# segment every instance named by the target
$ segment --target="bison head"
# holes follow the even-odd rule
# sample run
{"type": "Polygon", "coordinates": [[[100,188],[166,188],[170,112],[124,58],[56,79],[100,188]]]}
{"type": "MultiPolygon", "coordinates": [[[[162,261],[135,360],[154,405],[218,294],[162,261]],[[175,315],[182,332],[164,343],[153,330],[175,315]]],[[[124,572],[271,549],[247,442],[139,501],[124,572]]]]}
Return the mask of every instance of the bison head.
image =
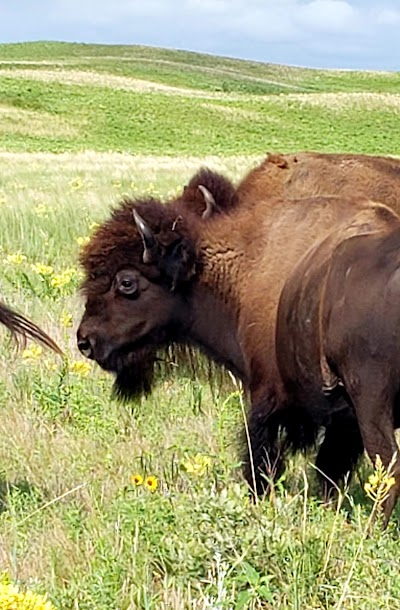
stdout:
{"type": "MultiPolygon", "coordinates": [[[[217,211],[221,198],[212,195],[208,187],[203,184],[195,184],[192,180],[179,199],[165,205],[155,200],[124,202],[96,232],[80,258],[87,274],[83,287],[86,298],[85,312],[77,333],[78,348],[85,356],[94,360],[105,370],[113,372],[116,376],[115,389],[119,397],[130,398],[150,391],[158,350],[175,343],[185,343],[185,337],[191,322],[191,290],[202,264],[196,252],[196,225],[208,222],[217,211]]],[[[216,186],[216,175],[209,173],[213,177],[212,186],[216,186]]],[[[207,182],[203,173],[197,179],[207,182]]],[[[229,182],[220,176],[226,186],[229,182]]]]}
{"type": "Polygon", "coordinates": [[[84,287],[87,296],[85,313],[78,330],[78,346],[82,354],[97,361],[101,367],[116,374],[116,391],[122,397],[129,398],[150,390],[157,350],[161,346],[177,341],[185,326],[186,312],[185,301],[189,288],[188,284],[195,271],[195,251],[188,240],[178,236],[171,244],[162,244],[139,213],[133,207],[133,218],[141,239],[141,261],[136,262],[128,257],[112,270],[108,260],[108,273],[93,273],[86,282],[84,287]]]}

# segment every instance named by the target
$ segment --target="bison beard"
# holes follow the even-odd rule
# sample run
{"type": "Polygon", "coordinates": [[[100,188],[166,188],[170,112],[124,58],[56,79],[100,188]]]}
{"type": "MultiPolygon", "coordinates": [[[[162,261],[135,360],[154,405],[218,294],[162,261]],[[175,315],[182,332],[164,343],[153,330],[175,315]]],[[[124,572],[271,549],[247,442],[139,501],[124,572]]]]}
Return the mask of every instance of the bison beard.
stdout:
{"type": "Polygon", "coordinates": [[[146,395],[150,393],[154,377],[154,370],[157,359],[155,349],[151,347],[144,347],[130,353],[126,356],[118,361],[117,367],[113,368],[116,375],[113,391],[115,396],[120,400],[125,401],[137,398],[144,394],[146,395]]]}

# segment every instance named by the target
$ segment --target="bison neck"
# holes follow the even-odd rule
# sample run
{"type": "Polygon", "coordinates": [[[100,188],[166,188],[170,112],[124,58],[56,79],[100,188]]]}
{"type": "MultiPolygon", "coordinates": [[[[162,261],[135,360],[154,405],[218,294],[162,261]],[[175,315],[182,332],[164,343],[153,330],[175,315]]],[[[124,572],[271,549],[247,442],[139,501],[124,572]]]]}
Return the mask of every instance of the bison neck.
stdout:
{"type": "Polygon", "coordinates": [[[248,377],[243,355],[237,335],[237,325],[235,317],[221,301],[207,288],[203,286],[197,286],[191,295],[190,312],[190,322],[188,335],[184,338],[185,342],[189,343],[197,347],[210,358],[216,362],[223,365],[245,383],[248,377]]]}

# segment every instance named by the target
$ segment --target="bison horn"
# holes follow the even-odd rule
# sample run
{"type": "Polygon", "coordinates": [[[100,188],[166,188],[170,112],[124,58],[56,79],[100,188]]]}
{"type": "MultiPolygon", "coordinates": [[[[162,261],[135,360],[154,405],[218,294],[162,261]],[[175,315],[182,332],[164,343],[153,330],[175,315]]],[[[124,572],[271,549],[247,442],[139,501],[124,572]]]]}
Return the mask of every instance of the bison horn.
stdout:
{"type": "Polygon", "coordinates": [[[143,219],[135,209],[132,210],[135,223],[143,242],[144,247],[143,260],[144,263],[147,264],[151,263],[154,258],[152,254],[157,246],[157,243],[152,231],[143,219]]]}
{"type": "Polygon", "coordinates": [[[204,186],[199,184],[198,188],[201,192],[204,198],[205,204],[206,204],[206,208],[203,213],[202,215],[202,219],[206,220],[206,219],[210,218],[211,215],[214,209],[216,209],[216,203],[214,198],[210,191],[204,186]]]}

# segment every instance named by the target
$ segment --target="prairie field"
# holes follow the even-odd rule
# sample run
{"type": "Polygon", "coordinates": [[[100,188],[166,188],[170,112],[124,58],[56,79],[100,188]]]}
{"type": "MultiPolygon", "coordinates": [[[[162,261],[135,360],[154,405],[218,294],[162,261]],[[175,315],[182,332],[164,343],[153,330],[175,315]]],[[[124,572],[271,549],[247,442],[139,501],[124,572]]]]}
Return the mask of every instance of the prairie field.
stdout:
{"type": "Polygon", "coordinates": [[[241,473],[245,403],[240,385],[224,371],[218,372],[199,357],[198,367],[179,368],[166,364],[152,397],[121,405],[112,395],[112,377],[79,355],[74,337],[83,309],[79,249],[122,198],[148,195],[165,200],[176,194],[199,167],[205,164],[237,180],[269,152],[311,150],[400,155],[400,73],[307,70],[183,52],[140,47],[97,46],[56,43],[0,45],[0,224],[1,298],[42,326],[62,346],[64,359],[31,343],[18,350],[0,328],[0,580],[46,596],[56,610],[286,610],[400,610],[399,506],[385,532],[370,517],[379,504],[363,491],[372,471],[366,459],[334,505],[325,508],[319,500],[312,455],[291,460],[285,476],[276,483],[271,497],[251,503],[241,473]]]}

